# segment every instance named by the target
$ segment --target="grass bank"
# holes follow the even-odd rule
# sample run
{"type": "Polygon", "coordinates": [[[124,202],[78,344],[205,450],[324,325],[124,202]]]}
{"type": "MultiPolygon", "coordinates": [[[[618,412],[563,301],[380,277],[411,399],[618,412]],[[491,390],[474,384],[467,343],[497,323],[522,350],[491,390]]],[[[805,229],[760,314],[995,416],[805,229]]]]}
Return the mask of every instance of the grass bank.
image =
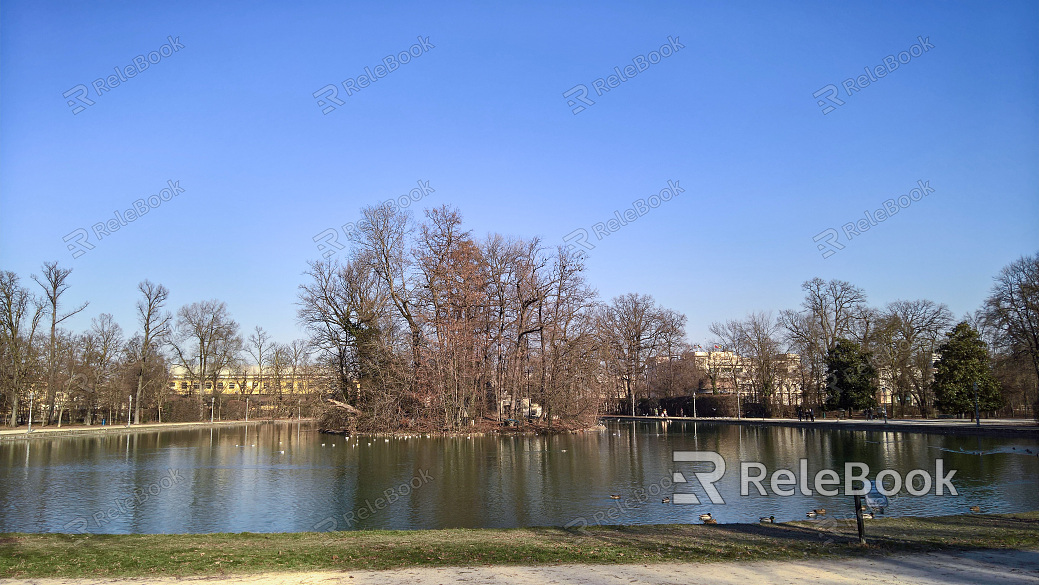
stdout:
{"type": "Polygon", "coordinates": [[[591,527],[581,532],[555,528],[406,531],[368,531],[311,533],[164,535],[106,535],[0,534],[0,577],[137,577],[159,575],[179,576],[436,566],[585,563],[619,563],[700,562],[746,560],[775,560],[957,549],[1039,549],[1039,511],[1019,514],[954,516],[930,518],[888,518],[867,521],[868,547],[858,546],[854,521],[841,520],[824,528],[817,522],[795,522],[783,524],[674,525],[591,527]]]}

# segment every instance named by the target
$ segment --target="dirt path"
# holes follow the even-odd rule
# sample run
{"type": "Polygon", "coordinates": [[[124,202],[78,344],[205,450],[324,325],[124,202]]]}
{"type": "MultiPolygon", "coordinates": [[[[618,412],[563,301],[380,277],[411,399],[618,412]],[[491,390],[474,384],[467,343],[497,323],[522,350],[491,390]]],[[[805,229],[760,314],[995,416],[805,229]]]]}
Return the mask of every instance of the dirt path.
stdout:
{"type": "Polygon", "coordinates": [[[602,585],[627,585],[631,583],[681,585],[712,584],[787,584],[807,582],[820,585],[869,584],[954,585],[972,583],[996,585],[1039,585],[1039,550],[1027,551],[980,551],[902,555],[881,557],[800,561],[728,563],[632,565],[561,565],[532,567],[514,566],[429,568],[371,571],[290,573],[229,577],[133,579],[47,579],[1,580],[12,585],[84,585],[88,583],[127,584],[143,583],[213,585],[237,584],[308,585],[395,585],[403,583],[426,585],[454,583],[464,584],[537,585],[575,584],[602,585]]]}

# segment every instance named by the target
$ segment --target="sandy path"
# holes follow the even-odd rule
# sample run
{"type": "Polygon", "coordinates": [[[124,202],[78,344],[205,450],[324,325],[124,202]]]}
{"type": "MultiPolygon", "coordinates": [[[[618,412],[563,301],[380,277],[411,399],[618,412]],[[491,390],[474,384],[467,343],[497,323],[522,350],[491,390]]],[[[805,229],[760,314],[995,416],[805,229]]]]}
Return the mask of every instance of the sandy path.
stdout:
{"type": "Polygon", "coordinates": [[[561,584],[617,585],[634,583],[680,585],[711,584],[786,584],[807,582],[820,585],[869,584],[901,584],[953,585],[971,583],[998,585],[1039,584],[1039,550],[1033,551],[984,551],[920,554],[840,560],[772,561],[737,563],[626,565],[577,565],[428,568],[376,571],[289,573],[231,577],[132,579],[48,579],[0,580],[13,585],[84,585],[88,583],[131,584],[140,583],[214,585],[234,584],[391,585],[410,583],[423,585],[444,584],[556,585],[561,584]]]}

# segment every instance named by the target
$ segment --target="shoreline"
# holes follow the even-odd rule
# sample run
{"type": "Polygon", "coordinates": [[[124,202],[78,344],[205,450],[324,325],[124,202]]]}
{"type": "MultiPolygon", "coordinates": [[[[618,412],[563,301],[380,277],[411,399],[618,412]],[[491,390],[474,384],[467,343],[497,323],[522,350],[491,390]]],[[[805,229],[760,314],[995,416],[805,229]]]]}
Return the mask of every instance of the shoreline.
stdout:
{"type": "MultiPolygon", "coordinates": [[[[957,419],[890,419],[886,422],[854,419],[803,421],[792,419],[707,418],[616,415],[601,415],[598,420],[605,421],[651,422],[693,422],[701,424],[721,424],[747,426],[773,426],[793,428],[879,432],[908,432],[926,434],[984,436],[1039,439],[1039,425],[1029,419],[1005,419],[983,420],[979,427],[972,421],[957,419]]],[[[265,419],[204,422],[144,423],[128,427],[124,425],[63,426],[36,427],[30,434],[23,428],[0,428],[0,442],[103,435],[115,435],[170,430],[227,427],[276,423],[317,422],[314,418],[301,419],[265,419]]],[[[601,430],[599,426],[580,428],[531,426],[521,427],[502,427],[467,431],[433,431],[335,432],[318,429],[321,433],[341,436],[378,437],[423,437],[434,438],[468,436],[540,436],[576,434],[601,430]]]]}
{"type": "Polygon", "coordinates": [[[602,415],[601,420],[620,421],[647,422],[677,421],[710,424],[728,424],[746,426],[775,426],[796,428],[857,431],[910,432],[926,434],[995,436],[1004,437],[1025,437],[1039,439],[1039,425],[1030,419],[1004,419],[982,420],[979,427],[972,421],[957,419],[893,419],[874,421],[855,419],[832,420],[817,418],[814,422],[791,419],[706,418],[616,415],[602,415]]]}
{"type": "MultiPolygon", "coordinates": [[[[187,430],[201,428],[211,428],[241,426],[251,426],[264,424],[285,422],[294,423],[296,419],[287,420],[275,419],[262,419],[247,421],[241,420],[205,422],[146,423],[131,426],[119,425],[83,425],[58,427],[52,426],[34,428],[30,434],[25,428],[6,429],[0,430],[0,443],[12,441],[74,437],[119,435],[170,430],[187,430]]],[[[312,422],[313,419],[302,419],[302,422],[312,422]]]]}

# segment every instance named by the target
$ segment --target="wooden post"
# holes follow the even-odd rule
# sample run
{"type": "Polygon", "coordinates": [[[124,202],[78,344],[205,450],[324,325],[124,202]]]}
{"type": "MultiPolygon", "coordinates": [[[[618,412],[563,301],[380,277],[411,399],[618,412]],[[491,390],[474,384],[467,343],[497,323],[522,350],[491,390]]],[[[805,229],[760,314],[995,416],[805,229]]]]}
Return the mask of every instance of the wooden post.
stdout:
{"type": "Polygon", "coordinates": [[[861,500],[861,495],[855,495],[854,498],[855,511],[856,515],[859,543],[862,545],[867,545],[864,533],[864,523],[861,500]]]}

